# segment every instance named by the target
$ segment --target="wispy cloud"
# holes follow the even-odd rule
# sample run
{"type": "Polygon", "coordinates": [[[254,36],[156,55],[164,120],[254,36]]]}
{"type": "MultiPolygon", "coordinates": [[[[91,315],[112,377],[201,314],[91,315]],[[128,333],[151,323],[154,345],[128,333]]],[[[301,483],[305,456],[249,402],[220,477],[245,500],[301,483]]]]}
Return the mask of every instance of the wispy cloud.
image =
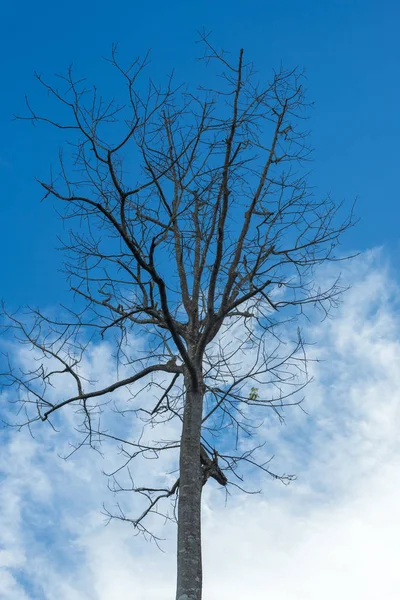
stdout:
{"type": "MultiPolygon", "coordinates": [[[[229,600],[245,596],[260,600],[270,596],[277,600],[351,597],[396,599],[400,585],[396,559],[399,551],[397,524],[400,520],[400,318],[397,308],[398,289],[381,251],[375,249],[345,267],[345,278],[353,284],[335,318],[306,326],[306,337],[318,343],[310,352],[324,361],[310,365],[315,382],[309,387],[303,413],[300,408],[287,410],[285,426],[270,418],[261,433],[266,438],[266,455],[275,454],[275,468],[298,474],[298,480],[288,487],[264,478],[262,496],[232,495],[225,506],[225,494],[211,483],[205,487],[204,524],[205,600],[229,600]]],[[[103,501],[114,503],[102,473],[114,461],[83,449],[64,462],[57,455],[65,453],[73,432],[56,434],[39,427],[36,439],[30,438],[28,431],[4,433],[0,462],[3,479],[0,495],[1,511],[0,589],[4,600],[23,599],[97,600],[135,598],[139,600],[166,600],[173,597],[175,530],[170,524],[165,529],[164,554],[140,538],[125,524],[113,522],[106,528],[100,512],[103,501]]],[[[174,463],[167,457],[162,464],[151,461],[139,462],[134,475],[145,477],[147,468],[166,472],[174,463]]],[[[96,359],[86,366],[107,377],[107,348],[96,347],[96,359]]],[[[137,498],[128,495],[126,502],[132,506],[137,498]]]]}

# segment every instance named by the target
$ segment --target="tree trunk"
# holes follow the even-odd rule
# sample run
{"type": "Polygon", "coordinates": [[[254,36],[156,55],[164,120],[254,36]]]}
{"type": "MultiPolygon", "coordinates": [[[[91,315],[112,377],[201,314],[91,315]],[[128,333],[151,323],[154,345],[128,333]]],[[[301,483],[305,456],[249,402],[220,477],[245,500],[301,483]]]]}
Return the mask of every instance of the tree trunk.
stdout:
{"type": "Polygon", "coordinates": [[[176,600],[201,600],[202,594],[202,566],[201,543],[201,503],[202,483],[200,457],[200,441],[203,399],[203,392],[199,390],[192,390],[188,387],[186,394],[186,400],[184,412],[180,454],[180,473],[178,511],[177,581],[177,587],[176,600]]]}

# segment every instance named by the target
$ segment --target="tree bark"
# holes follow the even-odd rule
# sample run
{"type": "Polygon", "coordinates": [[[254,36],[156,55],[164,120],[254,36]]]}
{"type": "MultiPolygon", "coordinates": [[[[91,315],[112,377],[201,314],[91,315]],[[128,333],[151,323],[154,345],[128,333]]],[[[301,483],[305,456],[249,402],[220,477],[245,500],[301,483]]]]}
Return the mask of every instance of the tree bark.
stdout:
{"type": "Polygon", "coordinates": [[[203,398],[203,393],[201,389],[194,390],[187,386],[186,399],[184,411],[180,455],[180,475],[178,509],[178,536],[177,559],[177,587],[176,600],[201,600],[202,594],[202,562],[201,539],[201,509],[202,473],[200,459],[200,444],[203,398]]]}

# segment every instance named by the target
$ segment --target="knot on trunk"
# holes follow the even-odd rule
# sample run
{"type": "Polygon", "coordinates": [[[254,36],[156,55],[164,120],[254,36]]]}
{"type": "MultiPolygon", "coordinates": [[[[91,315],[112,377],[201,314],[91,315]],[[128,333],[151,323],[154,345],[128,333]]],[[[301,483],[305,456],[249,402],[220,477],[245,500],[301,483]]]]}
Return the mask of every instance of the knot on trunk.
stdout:
{"type": "Polygon", "coordinates": [[[220,468],[218,464],[218,455],[216,451],[214,451],[214,456],[212,459],[209,455],[202,444],[200,447],[200,458],[202,470],[203,482],[203,486],[211,476],[213,478],[221,485],[225,487],[228,481],[227,478],[223,472],[220,468]]]}

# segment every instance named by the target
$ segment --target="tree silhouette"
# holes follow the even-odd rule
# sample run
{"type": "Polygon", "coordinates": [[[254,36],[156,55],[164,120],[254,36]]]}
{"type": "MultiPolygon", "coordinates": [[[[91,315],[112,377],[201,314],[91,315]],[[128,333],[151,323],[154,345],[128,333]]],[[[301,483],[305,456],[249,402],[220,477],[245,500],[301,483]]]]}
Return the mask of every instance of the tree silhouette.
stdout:
{"type": "Polygon", "coordinates": [[[149,57],[122,67],[114,47],[109,62],[126,84],[125,104],[103,98],[96,88],[86,88],[84,80],[76,80],[71,69],[61,80],[61,89],[37,76],[38,81],[60,105],[60,121],[42,116],[27,102],[29,121],[51,125],[68,135],[67,156],[60,152],[59,173],[40,183],[45,193],[63,206],[63,218],[73,223],[63,247],[67,255],[65,271],[75,299],[56,319],[38,309],[28,309],[24,314],[4,312],[5,323],[22,342],[34,350],[35,368],[22,373],[11,361],[2,383],[18,389],[17,401],[25,416],[16,426],[30,426],[40,421],[52,424],[56,413],[73,409],[81,416],[81,444],[96,447],[105,438],[119,442],[124,457],[119,469],[110,475],[113,491],[133,490],[146,502],[140,515],[129,517],[123,509],[109,517],[128,521],[140,532],[151,534],[145,524],[148,514],[171,515],[167,507],[177,502],[178,550],[177,600],[200,600],[202,587],[200,502],[203,487],[210,478],[223,487],[242,486],[242,466],[256,467],[286,483],[292,476],[274,474],[259,442],[250,446],[252,434],[266,410],[282,418],[282,407],[301,402],[296,394],[308,382],[305,346],[296,322],[308,304],[327,313],[343,291],[338,281],[322,290],[315,283],[315,266],[340,258],[334,253],[341,234],[353,224],[352,214],[339,221],[340,207],[329,197],[317,199],[308,185],[305,164],[312,155],[304,125],[308,113],[302,72],[280,68],[266,84],[259,83],[252,64],[245,63],[243,49],[235,60],[213,47],[203,35],[204,60],[217,84],[191,91],[169,79],[166,87],[143,81],[149,57]],[[181,430],[176,440],[147,442],[123,437],[103,422],[104,407],[120,389],[131,390],[135,402],[116,409],[122,415],[140,417],[144,430],[175,421],[181,430]],[[173,485],[136,486],[129,467],[136,456],[155,457],[174,449],[179,452],[179,472],[173,485]],[[90,342],[104,339],[115,346],[115,380],[104,388],[86,380],[82,365],[90,342]],[[60,389],[68,377],[76,390],[55,403],[51,386],[60,389]],[[125,466],[132,485],[121,484],[118,477],[125,466]],[[145,339],[145,350],[138,352],[134,340],[145,339]]]}

